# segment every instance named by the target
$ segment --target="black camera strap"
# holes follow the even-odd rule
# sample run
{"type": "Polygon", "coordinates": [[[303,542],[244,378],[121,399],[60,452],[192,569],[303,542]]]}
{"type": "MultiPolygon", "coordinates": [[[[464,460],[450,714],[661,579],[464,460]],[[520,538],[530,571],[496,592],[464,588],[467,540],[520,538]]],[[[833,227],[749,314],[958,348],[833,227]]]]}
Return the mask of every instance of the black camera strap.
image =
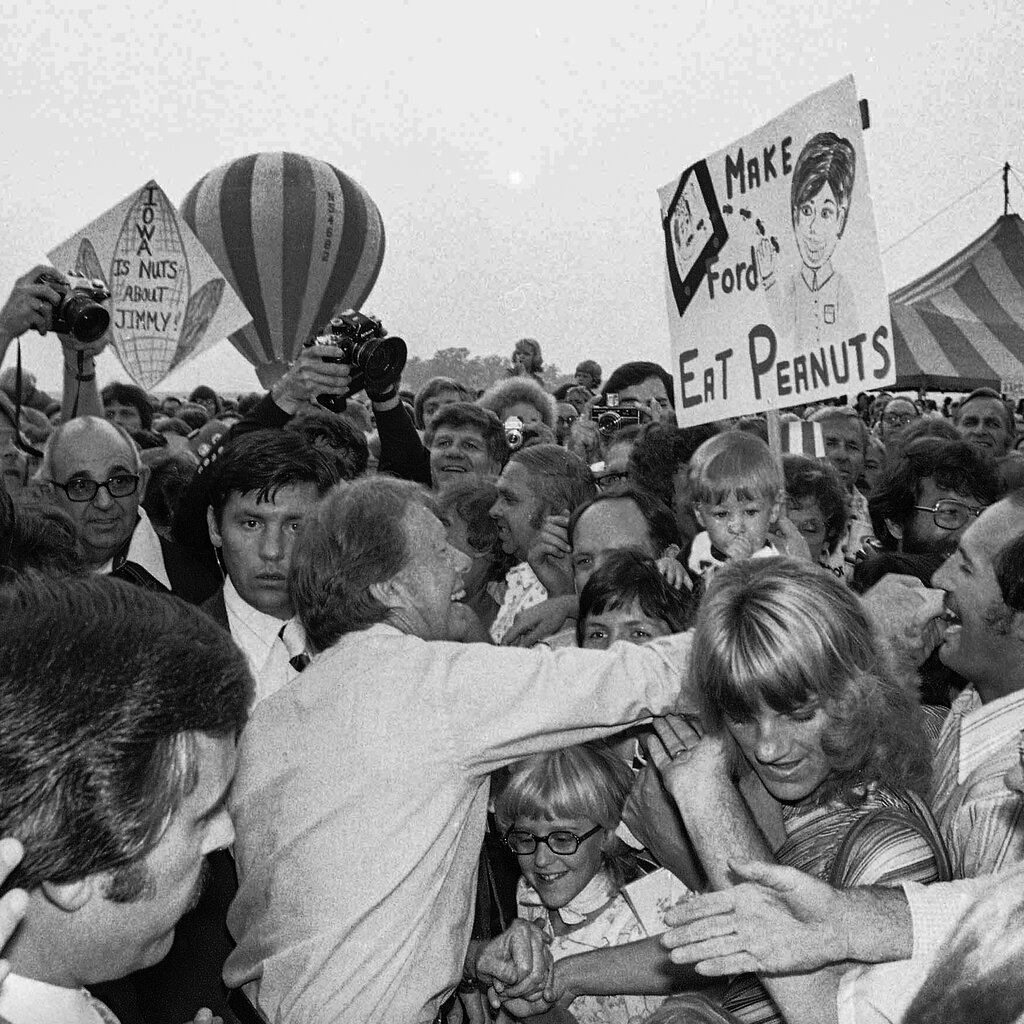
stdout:
{"type": "Polygon", "coordinates": [[[22,433],[20,428],[22,409],[22,393],[23,379],[20,337],[16,344],[15,401],[14,399],[15,410],[13,419],[4,405],[0,404],[0,410],[11,424],[14,429],[14,445],[26,454],[35,458],[42,458],[44,453],[28,442],[22,433]]]}

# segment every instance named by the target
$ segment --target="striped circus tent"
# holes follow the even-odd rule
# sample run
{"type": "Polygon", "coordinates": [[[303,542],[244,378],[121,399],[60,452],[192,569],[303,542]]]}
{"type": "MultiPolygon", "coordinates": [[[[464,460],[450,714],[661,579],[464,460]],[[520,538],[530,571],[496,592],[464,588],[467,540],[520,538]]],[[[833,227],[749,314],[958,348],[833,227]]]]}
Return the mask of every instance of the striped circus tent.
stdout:
{"type": "Polygon", "coordinates": [[[942,391],[969,391],[981,385],[1018,394],[1024,386],[1024,222],[1015,214],[1001,216],[983,235],[939,267],[890,295],[898,389],[926,388],[942,391]]]}
{"type": "Polygon", "coordinates": [[[253,322],[230,336],[231,342],[256,369],[261,383],[268,388],[297,355],[305,341],[324,330],[332,316],[349,309],[359,309],[374,286],[383,261],[385,238],[380,212],[371,197],[356,181],[326,162],[296,153],[253,153],[212,170],[195,184],[181,204],[181,213],[245,305],[253,322]]]}

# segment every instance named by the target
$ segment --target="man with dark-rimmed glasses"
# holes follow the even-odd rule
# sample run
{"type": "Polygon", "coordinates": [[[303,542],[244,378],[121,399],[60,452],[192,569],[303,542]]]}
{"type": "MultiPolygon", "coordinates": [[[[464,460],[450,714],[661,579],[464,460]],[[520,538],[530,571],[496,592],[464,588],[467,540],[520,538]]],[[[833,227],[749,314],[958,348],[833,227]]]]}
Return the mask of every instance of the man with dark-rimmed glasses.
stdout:
{"type": "Polygon", "coordinates": [[[157,535],[141,507],[149,472],[131,439],[123,429],[97,416],[80,416],[59,427],[48,440],[39,479],[51,485],[54,503],[72,518],[87,567],[153,589],[166,589],[194,603],[200,603],[214,593],[220,582],[208,566],[179,547],[157,535]]]}
{"type": "Polygon", "coordinates": [[[855,571],[854,587],[864,590],[888,571],[914,575],[926,583],[948,555],[955,550],[962,534],[997,497],[998,482],[993,465],[966,442],[931,437],[923,437],[890,454],[868,502],[874,531],[882,550],[865,560],[855,571]]]}

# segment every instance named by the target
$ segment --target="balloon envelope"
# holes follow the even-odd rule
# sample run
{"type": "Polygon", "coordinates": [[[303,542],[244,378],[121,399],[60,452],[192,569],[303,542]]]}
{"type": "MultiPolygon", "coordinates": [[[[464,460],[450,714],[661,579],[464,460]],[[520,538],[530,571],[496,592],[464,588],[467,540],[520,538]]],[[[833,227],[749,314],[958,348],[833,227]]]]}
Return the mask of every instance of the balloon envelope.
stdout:
{"type": "Polygon", "coordinates": [[[231,342],[255,368],[263,386],[269,386],[294,359],[308,338],[320,332],[332,317],[346,309],[359,309],[373,288],[383,260],[385,241],[383,223],[375,203],[358,183],[325,161],[290,153],[261,153],[243,157],[210,171],[193,186],[182,203],[180,212],[253,316],[253,322],[230,336],[231,342]]]}

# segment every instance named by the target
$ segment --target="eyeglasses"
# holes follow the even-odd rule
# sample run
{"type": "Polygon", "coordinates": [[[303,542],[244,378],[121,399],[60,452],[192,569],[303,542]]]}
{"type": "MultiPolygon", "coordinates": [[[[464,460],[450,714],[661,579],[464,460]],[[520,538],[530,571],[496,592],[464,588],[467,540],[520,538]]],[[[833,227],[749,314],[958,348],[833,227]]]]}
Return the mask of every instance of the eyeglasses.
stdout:
{"type": "Polygon", "coordinates": [[[578,421],[578,415],[574,416],[571,415],[557,416],[557,423],[560,425],[565,425],[570,426],[578,421]]]}
{"type": "Polygon", "coordinates": [[[934,507],[914,506],[914,510],[927,512],[932,514],[935,525],[941,529],[952,530],[960,529],[972,518],[977,518],[984,510],[953,499],[938,500],[934,507]]]}
{"type": "Polygon", "coordinates": [[[881,418],[887,425],[896,426],[904,426],[914,421],[918,417],[914,414],[886,414],[881,418]]]}
{"type": "Polygon", "coordinates": [[[87,502],[93,500],[101,487],[106,488],[111,498],[122,498],[132,495],[136,491],[140,477],[135,474],[115,474],[102,483],[86,477],[76,477],[64,483],[53,481],[53,485],[64,490],[71,502],[87,502]]]}
{"type": "Polygon", "coordinates": [[[598,825],[582,835],[577,835],[571,831],[563,830],[554,831],[545,836],[540,836],[524,831],[513,829],[507,832],[504,838],[507,845],[517,855],[526,855],[533,854],[540,843],[546,844],[553,854],[567,856],[575,854],[583,841],[600,831],[602,826],[598,825]]]}

